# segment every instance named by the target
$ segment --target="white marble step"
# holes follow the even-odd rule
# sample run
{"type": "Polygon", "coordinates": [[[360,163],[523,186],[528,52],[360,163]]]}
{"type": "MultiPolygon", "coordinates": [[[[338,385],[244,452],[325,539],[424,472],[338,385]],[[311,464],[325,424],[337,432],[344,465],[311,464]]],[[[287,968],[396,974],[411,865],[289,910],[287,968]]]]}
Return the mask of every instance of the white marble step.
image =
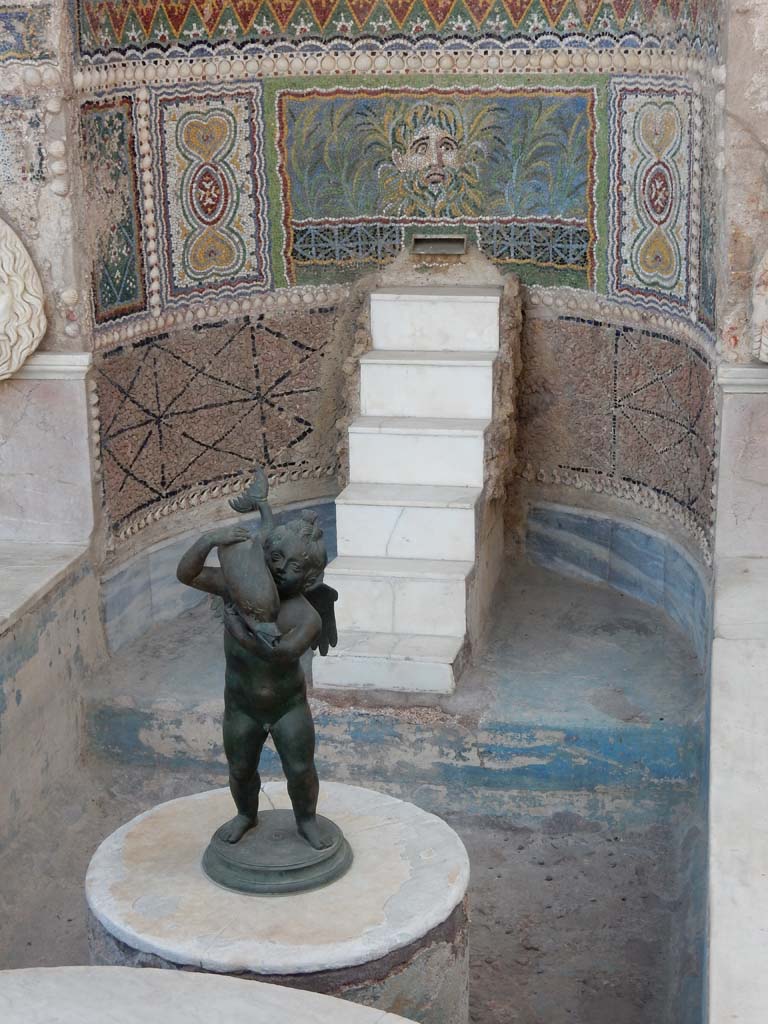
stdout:
{"type": "Polygon", "coordinates": [[[374,349],[418,350],[480,351],[499,350],[499,312],[501,287],[449,287],[443,288],[404,288],[378,291],[371,294],[371,329],[374,349]]]}
{"type": "Polygon", "coordinates": [[[312,664],[313,685],[318,688],[380,689],[394,691],[443,693],[453,692],[465,650],[463,637],[446,637],[430,635],[409,635],[352,631],[344,631],[340,635],[337,647],[330,650],[327,657],[314,657],[312,664]]]}
{"type": "Polygon", "coordinates": [[[481,493],[481,488],[413,485],[374,484],[351,484],[336,498],[337,548],[339,555],[460,560],[473,561],[475,556],[475,505],[481,493]]]}
{"type": "Polygon", "coordinates": [[[336,606],[336,621],[340,631],[348,630],[400,634],[426,634],[438,636],[464,636],[466,629],[466,580],[473,567],[473,561],[463,561],[396,558],[377,558],[340,556],[328,565],[323,579],[340,593],[336,606]]]}
{"type": "Polygon", "coordinates": [[[484,436],[489,420],[476,418],[360,417],[349,426],[350,481],[354,483],[379,483],[445,485],[482,487],[484,476],[484,436]]]}
{"type": "Polygon", "coordinates": [[[494,352],[407,351],[375,351],[365,354],[360,361],[361,374],[360,391],[362,414],[366,416],[402,416],[490,418],[492,412],[494,352]]]}

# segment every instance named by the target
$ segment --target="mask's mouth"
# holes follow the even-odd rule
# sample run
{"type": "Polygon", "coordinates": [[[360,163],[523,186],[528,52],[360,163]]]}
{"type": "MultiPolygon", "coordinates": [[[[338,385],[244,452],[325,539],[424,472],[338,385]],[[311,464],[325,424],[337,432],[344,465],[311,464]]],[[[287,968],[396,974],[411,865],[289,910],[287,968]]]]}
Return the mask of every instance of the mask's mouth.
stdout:
{"type": "Polygon", "coordinates": [[[438,169],[434,169],[427,172],[425,179],[428,185],[440,185],[444,184],[446,177],[445,172],[438,169]]]}

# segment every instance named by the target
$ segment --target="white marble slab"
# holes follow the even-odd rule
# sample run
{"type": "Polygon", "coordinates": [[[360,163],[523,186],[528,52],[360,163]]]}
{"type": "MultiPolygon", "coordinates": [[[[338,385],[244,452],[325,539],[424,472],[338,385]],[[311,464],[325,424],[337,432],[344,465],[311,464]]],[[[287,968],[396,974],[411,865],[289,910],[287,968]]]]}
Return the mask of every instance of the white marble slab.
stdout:
{"type": "Polygon", "coordinates": [[[89,539],[93,524],[93,500],[85,383],[79,379],[35,380],[11,378],[0,383],[0,540],[51,543],[85,543],[89,539]]]}
{"type": "Polygon", "coordinates": [[[722,429],[718,459],[719,470],[718,475],[717,510],[715,548],[718,556],[725,557],[754,555],[768,558],[768,394],[729,393],[723,396],[722,429]]]}
{"type": "Polygon", "coordinates": [[[764,967],[768,944],[768,815],[765,810],[768,780],[768,639],[714,639],[712,662],[711,751],[710,788],[710,1022],[733,1021],[755,1024],[765,1020],[768,1003],[768,973],[764,967]]]}
{"type": "Polygon", "coordinates": [[[389,418],[368,418],[355,419],[349,430],[350,478],[351,482],[441,485],[482,487],[484,475],[484,432],[488,421],[460,419],[456,420],[389,418]]]}
{"type": "Polygon", "coordinates": [[[418,636],[348,631],[340,635],[338,646],[330,650],[328,656],[313,659],[313,685],[318,688],[341,689],[376,689],[411,692],[452,693],[455,687],[456,671],[464,645],[464,637],[418,636]]]}
{"type": "Polygon", "coordinates": [[[494,352],[472,354],[449,352],[426,353],[420,352],[374,352],[363,355],[360,361],[361,377],[360,387],[361,411],[364,416],[393,416],[490,418],[492,413],[494,352]]]}
{"type": "Polygon", "coordinates": [[[475,554],[475,518],[474,507],[436,507],[347,503],[343,491],[337,500],[337,547],[340,555],[461,560],[473,561],[475,554]]]}
{"type": "Polygon", "coordinates": [[[276,985],[221,977],[211,974],[123,967],[58,967],[7,971],[0,972],[0,1020],[5,1024],[134,1024],[138,1022],[171,1024],[291,1024],[403,1024],[405,1018],[332,997],[276,985]]]}
{"type": "Polygon", "coordinates": [[[340,592],[336,608],[336,620],[340,630],[448,636],[463,636],[466,629],[466,579],[473,567],[471,562],[412,559],[339,557],[330,564],[325,574],[325,581],[340,592]]]}
{"type": "Polygon", "coordinates": [[[456,288],[404,289],[374,292],[371,296],[371,328],[374,349],[403,349],[469,351],[497,350],[499,343],[499,311],[501,288],[456,288]]]}
{"type": "MultiPolygon", "coordinates": [[[[368,963],[420,939],[445,920],[465,897],[469,876],[469,860],[461,840],[445,822],[415,806],[368,789],[324,781],[318,811],[337,822],[353,849],[354,862],[345,876],[323,889],[276,898],[238,895],[218,887],[203,874],[200,859],[212,833],[234,810],[228,789],[214,790],[161,804],[129,822],[106,839],[93,856],[86,876],[86,897],[92,913],[110,933],[133,948],[158,955],[179,964],[195,964],[213,972],[306,973],[368,963]]],[[[263,805],[290,807],[284,782],[269,782],[264,786],[263,805]]]]}
{"type": "Polygon", "coordinates": [[[16,617],[37,598],[50,589],[65,573],[69,566],[88,549],[82,544],[53,544],[10,542],[0,542],[0,625],[5,625],[16,617]]]}

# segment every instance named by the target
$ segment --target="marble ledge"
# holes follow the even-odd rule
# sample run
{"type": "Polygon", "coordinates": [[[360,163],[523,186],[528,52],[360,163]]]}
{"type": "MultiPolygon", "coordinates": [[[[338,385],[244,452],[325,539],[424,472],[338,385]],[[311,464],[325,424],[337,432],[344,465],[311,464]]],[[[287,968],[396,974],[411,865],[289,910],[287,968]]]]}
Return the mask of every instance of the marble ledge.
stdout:
{"type": "Polygon", "coordinates": [[[12,626],[36,599],[40,598],[53,587],[88,549],[85,544],[48,544],[13,542],[0,542],[0,632],[4,632],[12,626]]]}
{"type": "Polygon", "coordinates": [[[246,1021],[250,1024],[348,1024],[407,1024],[405,1018],[324,995],[260,982],[231,979],[208,974],[146,968],[98,967],[35,968],[0,972],[0,1018],[6,1024],[50,1024],[53,1015],[59,1024],[103,1024],[107,1015],[111,1024],[132,1024],[147,1017],[148,1008],[152,1007],[149,1018],[161,1017],[165,1024],[207,1024],[211,1021],[246,1021]]]}

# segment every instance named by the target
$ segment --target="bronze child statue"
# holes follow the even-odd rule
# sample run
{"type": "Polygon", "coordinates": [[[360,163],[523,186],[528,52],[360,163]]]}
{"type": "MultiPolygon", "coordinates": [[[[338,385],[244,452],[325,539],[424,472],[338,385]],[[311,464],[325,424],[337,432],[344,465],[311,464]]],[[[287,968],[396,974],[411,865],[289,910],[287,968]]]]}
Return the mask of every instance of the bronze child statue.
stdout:
{"type": "Polygon", "coordinates": [[[331,841],[321,830],[316,813],[319,785],[314,762],[315,732],[307,697],[306,681],[300,658],[311,648],[325,654],[337,641],[333,606],[338,594],[320,581],[328,558],[323,538],[314,514],[309,512],[276,526],[267,498],[268,486],[264,472],[257,468],[255,479],[243,496],[229,503],[238,512],[260,511],[260,528],[257,533],[239,525],[208,531],[188,549],[179,562],[177,576],[182,583],[221,597],[224,603],[225,703],[223,730],[224,746],[229,768],[229,785],[238,813],[218,830],[217,836],[234,845],[257,823],[260,790],[259,761],[266,738],[271,735],[283,768],[299,834],[317,851],[328,847],[331,841]],[[206,557],[214,547],[218,548],[221,568],[205,567],[206,557]]]}

